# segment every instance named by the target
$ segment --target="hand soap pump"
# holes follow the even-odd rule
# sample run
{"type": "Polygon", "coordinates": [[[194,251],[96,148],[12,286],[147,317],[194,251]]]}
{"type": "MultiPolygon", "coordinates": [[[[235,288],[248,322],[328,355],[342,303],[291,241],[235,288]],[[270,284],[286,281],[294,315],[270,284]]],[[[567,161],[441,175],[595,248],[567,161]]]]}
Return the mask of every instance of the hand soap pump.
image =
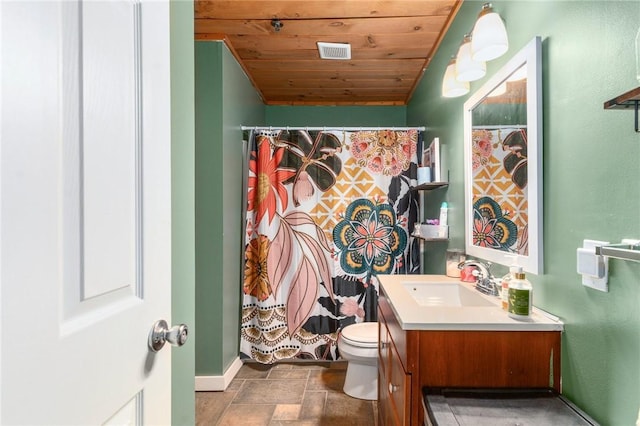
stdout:
{"type": "Polygon", "coordinates": [[[533,292],[531,283],[526,278],[522,268],[518,266],[514,275],[514,279],[509,282],[509,291],[508,312],[510,317],[519,320],[527,320],[530,318],[532,306],[532,294],[533,292]]]}

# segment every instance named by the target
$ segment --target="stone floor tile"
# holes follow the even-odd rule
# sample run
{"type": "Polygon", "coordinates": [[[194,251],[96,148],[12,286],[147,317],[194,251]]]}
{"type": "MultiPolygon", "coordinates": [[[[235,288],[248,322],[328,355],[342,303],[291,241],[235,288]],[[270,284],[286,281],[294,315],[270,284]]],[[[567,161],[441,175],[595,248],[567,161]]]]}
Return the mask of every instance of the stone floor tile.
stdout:
{"type": "Polygon", "coordinates": [[[212,426],[216,425],[235,426],[251,426],[255,425],[284,426],[292,425],[299,426],[377,426],[377,402],[358,400],[345,395],[342,389],[347,366],[347,362],[284,362],[271,365],[265,365],[253,362],[246,362],[225,392],[196,392],[196,426],[212,426]]]}
{"type": "Polygon", "coordinates": [[[231,404],[227,409],[218,423],[211,423],[222,426],[265,426],[269,424],[273,415],[276,406],[268,404],[260,405],[250,404],[252,405],[236,404],[231,404]]]}
{"type": "Polygon", "coordinates": [[[230,404],[236,394],[234,391],[226,391],[224,392],[196,392],[196,425],[198,426],[213,425],[221,418],[225,410],[230,404]]]}
{"type": "Polygon", "coordinates": [[[230,391],[236,391],[240,389],[244,382],[244,379],[242,379],[234,378],[230,383],[225,390],[225,392],[230,391]]]}
{"type": "Polygon", "coordinates": [[[294,363],[290,363],[282,362],[280,363],[276,363],[271,365],[271,370],[277,370],[275,369],[282,370],[290,370],[296,367],[294,363]]]}
{"type": "Polygon", "coordinates": [[[271,420],[298,420],[301,409],[301,404],[278,404],[276,407],[271,420]]]}
{"type": "Polygon", "coordinates": [[[307,390],[305,393],[300,413],[299,418],[308,420],[311,419],[320,419],[324,413],[324,410],[327,397],[327,391],[311,391],[307,390]]]}
{"type": "Polygon", "coordinates": [[[343,393],[335,392],[328,392],[323,421],[329,422],[326,424],[345,426],[372,426],[375,422],[373,406],[371,401],[364,400],[353,398],[343,393]]]}
{"type": "Polygon", "coordinates": [[[286,363],[282,363],[285,365],[290,365],[294,369],[300,369],[311,370],[324,369],[331,368],[333,362],[327,361],[311,361],[301,360],[303,361],[298,361],[286,363]]]}
{"type": "Polygon", "coordinates": [[[246,379],[244,384],[238,392],[234,400],[233,404],[301,404],[307,380],[279,379],[266,379],[262,380],[256,379],[246,379]]]}
{"type": "Polygon", "coordinates": [[[265,378],[268,376],[271,366],[253,362],[251,363],[245,363],[240,369],[234,378],[241,379],[246,379],[265,378]]]}
{"type": "Polygon", "coordinates": [[[334,369],[326,369],[322,370],[312,370],[310,373],[307,389],[312,390],[319,390],[342,391],[346,374],[346,370],[334,369]]]}
{"type": "Polygon", "coordinates": [[[268,375],[268,379],[293,379],[304,380],[308,379],[310,370],[302,369],[272,369],[268,375]]]}

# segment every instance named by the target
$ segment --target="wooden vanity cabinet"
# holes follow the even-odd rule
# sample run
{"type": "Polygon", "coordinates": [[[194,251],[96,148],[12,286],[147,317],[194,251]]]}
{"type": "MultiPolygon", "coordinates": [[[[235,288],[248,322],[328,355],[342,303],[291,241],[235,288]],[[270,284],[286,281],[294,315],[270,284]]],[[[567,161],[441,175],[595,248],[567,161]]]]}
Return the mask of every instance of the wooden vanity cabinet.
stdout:
{"type": "Polygon", "coordinates": [[[407,425],[411,424],[409,420],[411,409],[411,392],[412,378],[410,373],[412,366],[407,365],[408,355],[404,339],[395,333],[399,330],[406,333],[398,328],[397,320],[394,324],[395,316],[388,321],[379,321],[379,331],[380,343],[379,348],[378,403],[380,425],[407,425]],[[399,346],[393,342],[398,340],[399,346]],[[396,334],[394,341],[393,334],[396,334]]]}
{"type": "Polygon", "coordinates": [[[379,424],[383,426],[404,425],[422,425],[424,414],[422,406],[422,387],[523,388],[553,388],[560,393],[560,331],[461,331],[439,330],[403,330],[396,317],[382,288],[379,297],[378,315],[379,327],[378,402],[379,424]]]}
{"type": "Polygon", "coordinates": [[[417,369],[417,352],[418,346],[417,331],[406,331],[401,328],[388,302],[381,293],[379,298],[378,317],[380,338],[378,372],[378,408],[380,425],[418,425],[418,417],[414,417],[413,402],[414,384],[419,383],[413,375],[417,369]]]}

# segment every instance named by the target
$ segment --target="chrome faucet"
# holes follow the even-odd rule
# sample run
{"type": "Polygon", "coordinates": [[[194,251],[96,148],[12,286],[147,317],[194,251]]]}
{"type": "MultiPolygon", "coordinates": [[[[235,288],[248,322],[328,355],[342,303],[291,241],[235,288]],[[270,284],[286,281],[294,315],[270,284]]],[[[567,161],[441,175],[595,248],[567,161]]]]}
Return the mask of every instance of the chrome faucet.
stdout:
{"type": "Polygon", "coordinates": [[[491,263],[478,260],[467,260],[460,263],[457,268],[462,269],[469,266],[477,268],[477,272],[473,274],[476,278],[476,289],[485,294],[496,296],[501,295],[495,282],[495,278],[492,276],[490,271],[491,263]]]}

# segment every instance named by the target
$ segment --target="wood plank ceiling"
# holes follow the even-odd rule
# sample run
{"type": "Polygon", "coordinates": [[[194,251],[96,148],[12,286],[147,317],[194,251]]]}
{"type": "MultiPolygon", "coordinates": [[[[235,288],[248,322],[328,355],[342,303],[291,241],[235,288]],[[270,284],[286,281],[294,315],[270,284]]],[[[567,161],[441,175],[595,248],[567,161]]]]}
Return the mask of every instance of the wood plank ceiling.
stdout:
{"type": "Polygon", "coordinates": [[[195,0],[195,40],[223,40],[239,62],[267,105],[407,105],[424,72],[460,6],[463,0],[410,0],[402,1],[330,0],[309,1],[287,0],[274,1],[262,0],[195,0]],[[349,43],[351,47],[351,60],[321,60],[317,48],[318,41],[334,43],[349,43]],[[278,32],[274,27],[271,20],[278,20],[283,25],[278,32]]]}

